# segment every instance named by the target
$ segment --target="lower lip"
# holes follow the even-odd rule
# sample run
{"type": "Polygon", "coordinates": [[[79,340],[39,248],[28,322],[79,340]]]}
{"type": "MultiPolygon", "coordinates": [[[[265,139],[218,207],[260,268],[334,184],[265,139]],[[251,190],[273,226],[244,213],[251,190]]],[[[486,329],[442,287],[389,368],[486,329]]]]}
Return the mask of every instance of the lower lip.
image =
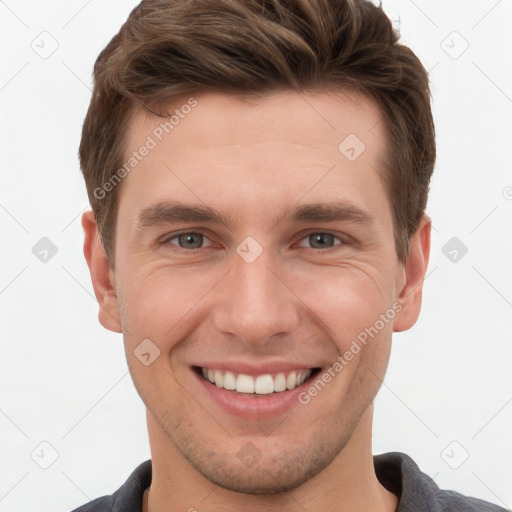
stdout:
{"type": "Polygon", "coordinates": [[[248,395],[220,388],[206,380],[192,370],[193,373],[203,388],[209,395],[214,402],[231,415],[248,419],[269,419],[283,414],[287,412],[295,406],[299,405],[298,395],[309,386],[311,376],[299,386],[291,390],[265,395],[252,394],[248,395]]]}

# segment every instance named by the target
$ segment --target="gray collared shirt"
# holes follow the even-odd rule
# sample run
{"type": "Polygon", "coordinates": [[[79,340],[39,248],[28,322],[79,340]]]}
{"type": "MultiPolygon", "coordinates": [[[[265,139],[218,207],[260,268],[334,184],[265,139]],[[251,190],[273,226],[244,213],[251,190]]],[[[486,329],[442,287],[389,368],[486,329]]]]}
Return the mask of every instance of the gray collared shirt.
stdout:
{"type": "MultiPolygon", "coordinates": [[[[439,489],[436,483],[427,475],[422,473],[411,457],[399,452],[394,452],[374,456],[374,464],[377,477],[383,486],[401,498],[396,512],[508,512],[504,508],[482,500],[465,496],[453,491],[439,489]]],[[[98,498],[76,509],[71,512],[141,512],[143,495],[145,490],[151,484],[152,469],[151,460],[147,460],[137,467],[122,486],[111,495],[98,498]]]]}

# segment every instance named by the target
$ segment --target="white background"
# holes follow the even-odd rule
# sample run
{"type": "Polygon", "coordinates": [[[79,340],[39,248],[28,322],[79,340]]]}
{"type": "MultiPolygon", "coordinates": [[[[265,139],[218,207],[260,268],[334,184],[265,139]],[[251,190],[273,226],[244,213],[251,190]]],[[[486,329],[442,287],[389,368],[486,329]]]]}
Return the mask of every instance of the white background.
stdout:
{"type": "MultiPolygon", "coordinates": [[[[65,511],[118,488],[138,464],[149,457],[144,408],[128,375],[121,335],[106,332],[97,321],[97,307],[83,255],[80,213],[89,206],[77,159],[81,126],[89,102],[93,62],[135,5],[135,1],[74,0],[46,2],[5,0],[0,2],[0,39],[2,51],[0,74],[2,186],[0,192],[0,214],[3,262],[0,268],[0,305],[2,312],[0,443],[1,454],[0,505],[1,511],[65,511]],[[44,264],[31,251],[40,238],[47,237],[59,248],[57,254],[44,264]],[[47,50],[58,43],[57,50],[45,60],[31,48],[43,39],[47,50]],[[57,460],[45,471],[30,456],[35,449],[40,463],[51,462],[52,449],[42,443],[46,440],[58,454],[57,460]]],[[[434,223],[433,244],[421,318],[411,331],[395,336],[389,371],[376,403],[374,452],[402,451],[412,456],[423,470],[444,486],[512,508],[512,333],[512,174],[511,170],[512,82],[512,0],[478,0],[384,0],[384,7],[431,74],[439,153],[428,209],[434,223]],[[454,235],[469,249],[454,263],[441,250],[454,235]]]]}

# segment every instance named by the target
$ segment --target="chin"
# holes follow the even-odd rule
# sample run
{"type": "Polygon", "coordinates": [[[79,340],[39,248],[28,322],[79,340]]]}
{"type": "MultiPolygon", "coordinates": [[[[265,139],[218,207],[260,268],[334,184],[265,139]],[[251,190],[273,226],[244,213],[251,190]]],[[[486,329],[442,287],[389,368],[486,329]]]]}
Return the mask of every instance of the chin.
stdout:
{"type": "Polygon", "coordinates": [[[309,459],[305,464],[294,461],[283,461],[276,471],[276,464],[266,463],[260,461],[251,468],[244,467],[239,464],[232,464],[221,467],[212,467],[208,464],[196,468],[203,476],[216,485],[222,488],[239,493],[255,495],[273,495],[287,492],[296,489],[319,473],[328,465],[331,461],[309,459]]]}
{"type": "MultiPolygon", "coordinates": [[[[335,459],[345,446],[347,440],[328,438],[315,431],[315,435],[296,446],[285,446],[278,440],[267,444],[253,460],[243,461],[240,455],[241,449],[230,451],[227,445],[224,450],[211,447],[205,453],[204,449],[192,449],[190,444],[181,451],[192,467],[212,483],[227,490],[252,495],[274,495],[287,492],[296,489],[320,473],[335,459]]],[[[261,448],[265,443],[265,438],[260,438],[244,444],[244,446],[250,445],[254,448],[257,443],[261,448]]]]}

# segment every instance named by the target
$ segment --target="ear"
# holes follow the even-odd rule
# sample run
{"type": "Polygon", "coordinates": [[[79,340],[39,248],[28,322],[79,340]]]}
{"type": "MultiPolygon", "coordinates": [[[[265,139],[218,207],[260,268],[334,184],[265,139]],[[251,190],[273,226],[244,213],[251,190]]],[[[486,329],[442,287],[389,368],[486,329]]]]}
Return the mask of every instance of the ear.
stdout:
{"type": "Polygon", "coordinates": [[[395,318],[394,327],[395,332],[405,331],[410,328],[416,323],[421,309],[423,284],[428,265],[430,251],[431,219],[424,214],[417,229],[410,239],[409,244],[409,254],[407,259],[401,270],[401,289],[398,290],[398,301],[402,308],[395,318]]]}
{"type": "Polygon", "coordinates": [[[90,271],[94,291],[99,304],[99,320],[102,326],[111,331],[120,333],[122,332],[119,312],[114,273],[111,269],[102,245],[93,211],[86,211],[82,217],[82,224],[84,231],[85,238],[84,243],[84,255],[90,271]]]}

